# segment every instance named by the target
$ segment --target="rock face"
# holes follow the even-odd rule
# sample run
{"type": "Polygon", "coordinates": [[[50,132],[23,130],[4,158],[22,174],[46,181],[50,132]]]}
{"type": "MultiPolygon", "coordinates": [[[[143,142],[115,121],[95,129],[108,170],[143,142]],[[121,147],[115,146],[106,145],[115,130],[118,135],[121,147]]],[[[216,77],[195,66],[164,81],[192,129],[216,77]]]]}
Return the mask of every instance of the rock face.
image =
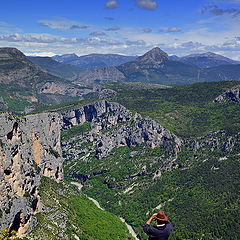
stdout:
{"type": "Polygon", "coordinates": [[[125,78],[124,74],[121,72],[115,67],[104,67],[102,68],[97,68],[89,70],[84,71],[78,74],[78,76],[74,81],[76,84],[81,83],[92,84],[102,82],[112,82],[123,81],[125,78]]]}
{"type": "Polygon", "coordinates": [[[236,86],[230,89],[219,96],[215,99],[214,98],[214,102],[223,102],[227,101],[240,102],[240,85],[238,86],[236,86]]]}
{"type": "Polygon", "coordinates": [[[181,140],[151,119],[144,118],[138,114],[134,114],[118,103],[109,102],[104,100],[78,108],[67,111],[62,114],[63,119],[62,128],[65,129],[88,122],[92,122],[92,131],[85,136],[85,138],[94,143],[96,143],[96,158],[102,158],[106,156],[115,148],[123,146],[128,146],[128,147],[140,145],[144,143],[153,148],[163,146],[175,155],[176,155],[181,145],[181,140]]]}
{"type": "Polygon", "coordinates": [[[41,177],[44,176],[60,181],[63,177],[62,168],[62,157],[60,141],[60,118],[58,114],[54,113],[47,113],[25,116],[27,117],[15,117],[8,113],[4,113],[0,115],[1,126],[0,127],[0,214],[0,228],[10,227],[10,229],[18,231],[19,236],[23,235],[31,230],[34,224],[34,214],[41,211],[41,200],[38,191],[40,183],[41,177]]]}
{"type": "Polygon", "coordinates": [[[65,84],[52,82],[46,82],[48,83],[44,84],[40,90],[40,93],[55,94],[71,96],[77,97],[78,96],[82,96],[89,93],[94,92],[92,89],[86,88],[79,88],[73,87],[73,86],[69,84],[65,84]]]}

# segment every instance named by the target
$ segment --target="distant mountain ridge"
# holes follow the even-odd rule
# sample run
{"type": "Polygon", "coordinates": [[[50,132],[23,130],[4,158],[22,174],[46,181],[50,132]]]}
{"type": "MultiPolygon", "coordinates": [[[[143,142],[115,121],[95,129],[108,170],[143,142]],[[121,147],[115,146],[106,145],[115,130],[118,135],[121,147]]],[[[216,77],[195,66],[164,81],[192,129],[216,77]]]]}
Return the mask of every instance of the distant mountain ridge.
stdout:
{"type": "MultiPolygon", "coordinates": [[[[194,65],[180,62],[176,56],[172,59],[169,55],[159,48],[155,48],[129,62],[121,64],[118,66],[111,66],[91,69],[83,71],[78,67],[54,61],[52,58],[44,57],[29,57],[29,59],[22,53],[18,50],[13,48],[0,48],[0,110],[13,110],[17,107],[23,110],[35,104],[58,104],[85,98],[97,98],[101,96],[101,92],[105,87],[101,85],[102,83],[113,82],[141,82],[145,84],[178,85],[184,85],[199,82],[224,81],[227,80],[240,80],[240,64],[229,64],[205,68],[201,68],[194,65]]],[[[70,58],[76,58],[76,55],[72,54],[70,58]]],[[[213,54],[206,54],[211,56],[213,54]]]]}
{"type": "Polygon", "coordinates": [[[36,64],[41,67],[47,71],[51,74],[62,78],[68,79],[70,80],[75,78],[83,69],[82,69],[79,67],[73,65],[67,64],[61,63],[63,62],[58,62],[49,57],[36,57],[28,56],[27,58],[32,62],[36,64]]]}
{"type": "Polygon", "coordinates": [[[240,62],[238,61],[233,60],[229,58],[225,57],[221,55],[210,52],[205,52],[207,53],[197,54],[193,54],[182,57],[172,56],[171,59],[174,60],[184,63],[197,66],[201,68],[207,68],[214,67],[222,65],[233,64],[240,64],[240,62]]]}
{"type": "Polygon", "coordinates": [[[134,56],[128,56],[116,54],[91,54],[82,56],[78,56],[75,54],[65,54],[63,55],[57,55],[52,57],[53,60],[63,63],[68,64],[74,65],[80,67],[84,69],[89,69],[103,67],[117,66],[124,63],[131,61],[132,61],[137,58],[134,56]]]}
{"type": "MultiPolygon", "coordinates": [[[[74,81],[77,83],[88,82],[96,83],[110,81],[116,82],[120,81],[131,82],[140,82],[169,85],[178,85],[191,84],[197,82],[231,80],[240,80],[240,64],[229,64],[206,68],[202,68],[192,64],[181,62],[181,58],[174,56],[173,58],[168,56],[169,55],[160,49],[161,48],[156,47],[141,56],[130,62],[124,63],[116,67],[91,69],[81,72],[74,81]]],[[[217,54],[205,54],[209,56],[214,56],[217,54]]],[[[226,57],[218,57],[222,59],[226,57]]]]}

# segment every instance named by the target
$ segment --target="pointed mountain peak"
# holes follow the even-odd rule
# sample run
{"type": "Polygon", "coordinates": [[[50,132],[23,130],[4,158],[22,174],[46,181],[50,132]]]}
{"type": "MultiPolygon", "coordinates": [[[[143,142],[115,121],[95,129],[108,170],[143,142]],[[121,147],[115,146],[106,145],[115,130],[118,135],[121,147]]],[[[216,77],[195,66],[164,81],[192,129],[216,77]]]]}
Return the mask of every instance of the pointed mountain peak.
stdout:
{"type": "Polygon", "coordinates": [[[158,63],[162,63],[164,61],[168,60],[168,54],[160,49],[159,47],[156,47],[146,53],[142,56],[137,59],[143,61],[148,61],[158,63]]]}

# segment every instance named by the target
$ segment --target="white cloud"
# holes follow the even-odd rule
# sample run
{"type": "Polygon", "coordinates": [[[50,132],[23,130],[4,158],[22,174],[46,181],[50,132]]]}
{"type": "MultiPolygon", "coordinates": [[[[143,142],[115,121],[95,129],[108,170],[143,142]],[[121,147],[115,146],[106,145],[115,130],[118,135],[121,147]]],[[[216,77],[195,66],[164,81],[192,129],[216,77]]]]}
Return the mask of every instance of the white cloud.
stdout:
{"type": "Polygon", "coordinates": [[[116,0],[108,0],[105,4],[105,8],[112,9],[119,7],[118,6],[118,1],[116,0]]]}
{"type": "Polygon", "coordinates": [[[154,0],[136,0],[137,4],[138,7],[148,10],[153,10],[157,9],[158,5],[156,1],[154,0]]]}
{"type": "Polygon", "coordinates": [[[112,17],[104,17],[105,20],[111,21],[116,20],[112,17]]]}
{"type": "Polygon", "coordinates": [[[167,32],[181,32],[182,30],[176,27],[169,27],[167,30],[167,32]]]}
{"type": "Polygon", "coordinates": [[[92,32],[88,35],[95,36],[104,36],[107,34],[101,31],[94,31],[96,32],[92,32]]]}
{"type": "Polygon", "coordinates": [[[57,55],[55,53],[51,52],[45,52],[37,51],[35,52],[25,52],[25,55],[28,56],[34,56],[47,57],[51,57],[57,55]]]}
{"type": "Polygon", "coordinates": [[[48,20],[40,20],[39,23],[43,26],[53,29],[61,29],[65,30],[72,29],[86,29],[89,27],[78,22],[63,18],[54,18],[56,19],[48,20]]]}

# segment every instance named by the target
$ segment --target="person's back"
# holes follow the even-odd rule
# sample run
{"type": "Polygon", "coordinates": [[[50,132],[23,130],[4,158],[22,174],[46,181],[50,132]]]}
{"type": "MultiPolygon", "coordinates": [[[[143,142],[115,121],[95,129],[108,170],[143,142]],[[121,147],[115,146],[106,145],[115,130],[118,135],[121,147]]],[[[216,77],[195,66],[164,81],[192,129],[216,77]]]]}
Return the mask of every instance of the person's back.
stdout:
{"type": "Polygon", "coordinates": [[[159,213],[157,214],[153,214],[151,218],[144,224],[143,228],[145,233],[149,236],[149,240],[167,240],[169,237],[173,228],[171,223],[166,216],[163,211],[159,211],[159,213]],[[150,226],[150,224],[153,219],[157,220],[157,225],[155,226],[150,226]]]}

